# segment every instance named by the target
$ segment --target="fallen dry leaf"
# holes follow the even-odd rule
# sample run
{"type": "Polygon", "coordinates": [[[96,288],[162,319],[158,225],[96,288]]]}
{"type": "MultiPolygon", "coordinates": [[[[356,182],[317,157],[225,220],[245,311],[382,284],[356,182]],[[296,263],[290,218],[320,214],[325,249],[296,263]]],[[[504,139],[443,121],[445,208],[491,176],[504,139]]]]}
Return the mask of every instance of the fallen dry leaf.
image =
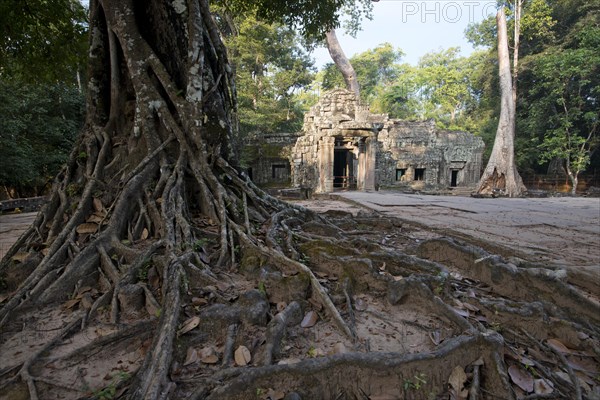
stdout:
{"type": "Polygon", "coordinates": [[[194,316],[185,321],[179,331],[177,335],[180,336],[192,330],[198,326],[200,322],[200,318],[198,316],[194,316]]]}
{"type": "Polygon", "coordinates": [[[481,357],[475,361],[472,365],[477,366],[483,366],[485,364],[482,358],[481,357]]]}
{"type": "Polygon", "coordinates": [[[301,323],[301,327],[304,328],[309,328],[315,325],[318,319],[318,315],[317,313],[313,311],[309,311],[305,316],[301,323]]]}
{"type": "Polygon", "coordinates": [[[560,341],[557,339],[551,339],[553,338],[546,340],[546,344],[553,349],[559,352],[565,354],[569,354],[573,352],[565,345],[560,341]]]}
{"type": "Polygon", "coordinates": [[[72,308],[80,302],[80,299],[72,299],[65,302],[64,306],[66,309],[70,309],[72,308]]]}
{"type": "Polygon", "coordinates": [[[24,262],[28,255],[28,253],[24,252],[19,252],[13,256],[12,259],[13,261],[20,262],[20,263],[24,262]]]}
{"type": "Polygon", "coordinates": [[[201,358],[201,362],[207,364],[216,364],[219,360],[218,356],[215,354],[214,354],[201,358]]]}
{"type": "Polygon", "coordinates": [[[536,379],[534,382],[534,390],[535,394],[544,395],[550,394],[554,391],[554,387],[552,382],[544,379],[536,379]]]}
{"type": "Polygon", "coordinates": [[[208,304],[208,300],[204,298],[198,297],[193,297],[192,300],[192,304],[195,306],[200,306],[208,304]]]}
{"type": "Polygon", "coordinates": [[[85,222],[98,224],[103,221],[104,217],[100,216],[96,214],[92,214],[85,220],[87,221],[85,222]]]}
{"type": "Polygon", "coordinates": [[[454,307],[451,308],[459,315],[465,318],[467,318],[470,316],[470,312],[467,310],[454,307]]]}
{"type": "Polygon", "coordinates": [[[586,340],[590,338],[590,336],[583,332],[579,332],[578,331],[577,336],[580,340],[586,340]]]}
{"type": "Polygon", "coordinates": [[[481,310],[477,307],[471,304],[464,302],[462,304],[464,308],[468,310],[473,312],[477,312],[481,310]]]}
{"type": "Polygon", "coordinates": [[[530,366],[534,366],[535,364],[536,363],[532,360],[524,356],[522,356],[520,357],[520,361],[523,365],[530,366]]]}
{"type": "Polygon", "coordinates": [[[197,362],[199,358],[198,355],[197,351],[193,347],[189,347],[187,350],[186,358],[182,366],[186,366],[197,362]]]}
{"type": "Polygon", "coordinates": [[[448,380],[448,382],[453,389],[454,389],[456,393],[460,394],[462,391],[465,383],[467,379],[464,369],[460,366],[456,366],[453,370],[448,380]]]}
{"type": "Polygon", "coordinates": [[[104,207],[101,200],[98,198],[93,198],[93,207],[96,212],[102,212],[104,208],[104,207]]]}
{"type": "Polygon", "coordinates": [[[527,393],[533,392],[534,388],[534,380],[532,376],[527,371],[516,365],[511,365],[508,369],[509,376],[510,376],[512,381],[520,388],[527,393]]]}
{"type": "Polygon", "coordinates": [[[364,311],[366,310],[368,306],[367,302],[362,299],[358,298],[355,302],[354,304],[357,311],[364,311]]]}
{"type": "Polygon", "coordinates": [[[298,363],[302,361],[301,359],[297,358],[286,358],[288,359],[283,359],[278,362],[277,365],[289,365],[298,363]]]}
{"type": "Polygon", "coordinates": [[[283,302],[278,302],[276,306],[277,311],[280,312],[284,311],[287,306],[287,303],[283,302]]]}
{"type": "Polygon", "coordinates": [[[333,354],[340,354],[347,353],[347,350],[344,344],[340,342],[339,342],[335,344],[333,350],[333,354]]]}
{"type": "Polygon", "coordinates": [[[251,360],[251,356],[250,352],[245,346],[241,345],[236,350],[234,354],[234,357],[236,365],[240,366],[244,366],[248,364],[251,360]]]}
{"type": "Polygon", "coordinates": [[[206,364],[215,364],[217,363],[219,359],[214,348],[209,346],[210,347],[205,347],[200,350],[198,354],[200,358],[201,361],[206,364]]]}
{"type": "Polygon", "coordinates": [[[147,228],[144,228],[141,234],[140,239],[142,240],[146,240],[148,238],[149,234],[149,232],[147,228]]]}
{"type": "Polygon", "coordinates": [[[80,234],[88,234],[97,232],[98,228],[98,225],[94,223],[84,223],[80,225],[76,228],[76,232],[80,234]]]}
{"type": "Polygon", "coordinates": [[[280,400],[284,399],[285,395],[286,394],[280,391],[276,391],[272,389],[269,389],[266,394],[264,398],[266,400],[266,399],[271,400],[280,400]]]}

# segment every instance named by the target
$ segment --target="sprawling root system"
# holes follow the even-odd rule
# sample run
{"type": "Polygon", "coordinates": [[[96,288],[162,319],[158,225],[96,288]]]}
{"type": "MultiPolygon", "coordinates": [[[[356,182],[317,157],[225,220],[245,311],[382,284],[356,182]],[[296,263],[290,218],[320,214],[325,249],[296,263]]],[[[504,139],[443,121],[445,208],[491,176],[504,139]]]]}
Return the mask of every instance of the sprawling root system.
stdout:
{"type": "Polygon", "coordinates": [[[86,127],[68,165],[58,178],[49,204],[0,263],[0,397],[8,399],[72,399],[91,398],[170,399],[432,399],[595,398],[599,397],[600,323],[597,282],[578,289],[563,270],[544,265],[516,264],[448,238],[417,242],[398,222],[372,215],[339,212],[321,215],[267,196],[234,168],[230,141],[235,109],[232,73],[206,1],[175,2],[118,0],[91,1],[91,67],[86,127]]]}
{"type": "MultiPolygon", "coordinates": [[[[242,229],[233,236],[241,240],[224,265],[216,266],[221,253],[217,226],[201,218],[190,226],[200,239],[177,257],[163,243],[147,238],[117,246],[111,251],[99,250],[95,270],[49,302],[24,301],[5,322],[2,329],[2,393],[9,398],[104,398],[108,397],[218,399],[394,399],[597,398],[599,387],[599,309],[596,294],[571,285],[565,271],[553,267],[527,264],[515,265],[475,247],[445,237],[418,242],[397,222],[371,215],[353,215],[339,212],[317,215],[305,209],[284,207],[247,234],[242,229]],[[150,396],[148,390],[156,383],[156,391],[150,396]]],[[[5,271],[12,272],[28,264],[12,260],[5,271]]]]}

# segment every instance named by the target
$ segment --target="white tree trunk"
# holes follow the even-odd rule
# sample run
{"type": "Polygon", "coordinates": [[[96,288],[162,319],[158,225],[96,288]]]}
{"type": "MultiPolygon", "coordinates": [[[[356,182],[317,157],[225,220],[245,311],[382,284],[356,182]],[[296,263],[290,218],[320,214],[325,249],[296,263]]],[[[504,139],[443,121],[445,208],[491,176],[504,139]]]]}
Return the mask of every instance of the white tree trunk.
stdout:
{"type": "Polygon", "coordinates": [[[512,79],[507,35],[506,18],[503,7],[497,13],[499,71],[501,95],[501,108],[498,126],[494,144],[490,158],[478,185],[477,194],[498,194],[513,197],[521,195],[526,189],[517,170],[514,158],[515,112],[515,104],[513,98],[512,79]]]}

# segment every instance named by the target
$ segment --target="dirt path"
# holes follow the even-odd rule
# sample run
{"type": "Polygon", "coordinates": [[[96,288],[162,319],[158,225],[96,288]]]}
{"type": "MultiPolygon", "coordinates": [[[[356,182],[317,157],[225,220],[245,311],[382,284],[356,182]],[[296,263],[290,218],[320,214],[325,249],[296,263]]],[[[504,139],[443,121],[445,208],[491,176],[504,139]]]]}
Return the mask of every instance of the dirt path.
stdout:
{"type": "Polygon", "coordinates": [[[35,211],[30,213],[24,213],[0,215],[0,259],[3,259],[5,253],[9,250],[12,245],[20,236],[33,222],[37,214],[35,211]]]}
{"type": "MultiPolygon", "coordinates": [[[[352,192],[336,193],[332,200],[315,200],[296,202],[319,212],[335,209],[353,212],[370,209],[410,222],[433,234],[455,236],[471,241],[507,256],[516,256],[538,262],[549,262],[569,266],[590,266],[600,268],[600,199],[591,198],[499,199],[480,199],[465,197],[414,195],[381,191],[376,193],[352,192]]],[[[0,259],[35,218],[36,213],[23,213],[19,214],[0,215],[0,259]]]]}
{"type": "Polygon", "coordinates": [[[411,195],[394,192],[365,193],[360,191],[335,194],[341,199],[350,201],[381,213],[402,219],[441,233],[447,232],[447,236],[456,236],[498,246],[504,256],[525,256],[529,261],[542,262],[551,262],[568,266],[600,266],[600,198],[572,198],[568,197],[535,199],[481,199],[465,197],[411,195]]]}

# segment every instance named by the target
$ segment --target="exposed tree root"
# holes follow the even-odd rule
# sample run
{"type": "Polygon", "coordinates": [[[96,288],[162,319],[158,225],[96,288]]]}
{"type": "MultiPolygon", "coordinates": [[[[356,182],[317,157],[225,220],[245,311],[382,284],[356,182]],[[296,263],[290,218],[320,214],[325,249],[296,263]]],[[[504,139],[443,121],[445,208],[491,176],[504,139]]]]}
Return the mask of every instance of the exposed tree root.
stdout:
{"type": "Polygon", "coordinates": [[[453,366],[459,365],[466,366],[474,362],[480,357],[484,360],[484,368],[487,372],[486,388],[496,397],[508,399],[514,398],[507,381],[498,372],[494,354],[502,351],[502,339],[497,335],[478,335],[473,337],[463,337],[450,341],[433,353],[403,356],[391,353],[348,353],[330,357],[304,361],[296,364],[271,366],[254,368],[233,379],[226,385],[215,389],[207,399],[246,399],[255,396],[257,389],[272,389],[287,392],[295,391],[303,393],[303,398],[320,398],[324,399],[351,398],[390,396],[419,399],[444,394],[446,382],[453,366]],[[425,376],[423,385],[416,388],[407,384],[415,382],[415,377],[425,376]],[[437,369],[433,370],[427,365],[437,365],[437,369]]]}

